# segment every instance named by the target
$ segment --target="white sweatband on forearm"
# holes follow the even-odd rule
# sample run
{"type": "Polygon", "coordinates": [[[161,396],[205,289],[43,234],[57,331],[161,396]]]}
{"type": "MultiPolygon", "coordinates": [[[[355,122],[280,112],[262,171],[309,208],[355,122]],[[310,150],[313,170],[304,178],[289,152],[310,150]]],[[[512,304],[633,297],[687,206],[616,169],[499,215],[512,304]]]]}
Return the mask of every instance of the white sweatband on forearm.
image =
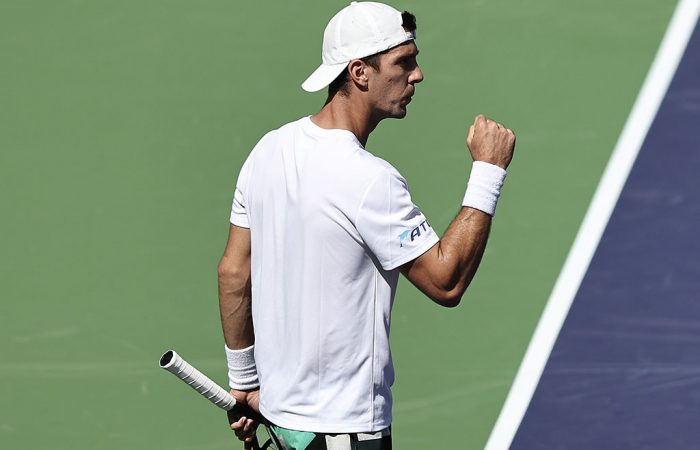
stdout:
{"type": "Polygon", "coordinates": [[[474,161],[472,167],[467,189],[463,200],[462,205],[480,210],[492,216],[494,216],[497,203],[507,172],[501,167],[481,161],[474,161]]]}
{"type": "Polygon", "coordinates": [[[229,385],[232,389],[241,390],[251,390],[259,387],[259,381],[254,356],[254,345],[247,348],[238,350],[233,350],[225,346],[228,366],[229,385]]]}

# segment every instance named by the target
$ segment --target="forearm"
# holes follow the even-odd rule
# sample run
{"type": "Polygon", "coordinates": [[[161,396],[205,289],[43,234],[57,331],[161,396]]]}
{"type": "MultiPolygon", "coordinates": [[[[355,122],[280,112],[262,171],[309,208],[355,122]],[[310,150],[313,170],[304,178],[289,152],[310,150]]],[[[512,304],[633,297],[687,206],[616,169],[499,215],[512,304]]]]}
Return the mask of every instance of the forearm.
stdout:
{"type": "Polygon", "coordinates": [[[453,220],[437,245],[436,257],[439,262],[434,281],[445,291],[452,291],[456,295],[461,296],[472,280],[480,264],[490,232],[491,216],[479,210],[467,207],[462,207],[458,214],[453,220]]]}
{"type": "Polygon", "coordinates": [[[240,349],[249,347],[254,344],[254,337],[251,306],[251,284],[250,271],[240,267],[236,268],[224,257],[219,266],[218,277],[219,303],[221,320],[225,343],[229,349],[240,349]]]}
{"type": "MultiPolygon", "coordinates": [[[[226,354],[229,371],[229,386],[235,391],[247,391],[254,390],[260,386],[254,358],[254,339],[251,298],[251,242],[249,229],[231,225],[227,245],[218,267],[218,283],[220,312],[222,327],[226,345],[226,354]]],[[[244,397],[249,394],[241,392],[244,397]]]]}

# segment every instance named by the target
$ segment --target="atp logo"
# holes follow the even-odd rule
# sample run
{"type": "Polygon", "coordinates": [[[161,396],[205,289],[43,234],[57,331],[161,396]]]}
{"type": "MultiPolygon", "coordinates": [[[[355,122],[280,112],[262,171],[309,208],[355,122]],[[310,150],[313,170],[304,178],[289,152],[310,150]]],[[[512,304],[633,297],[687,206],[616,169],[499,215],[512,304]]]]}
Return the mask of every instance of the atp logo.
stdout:
{"type": "Polygon", "coordinates": [[[410,241],[412,242],[417,238],[421,236],[421,229],[423,232],[427,232],[428,228],[432,228],[430,224],[425,220],[416,227],[412,229],[408,229],[404,231],[399,235],[400,243],[400,247],[403,247],[404,241],[410,237],[410,241]]]}

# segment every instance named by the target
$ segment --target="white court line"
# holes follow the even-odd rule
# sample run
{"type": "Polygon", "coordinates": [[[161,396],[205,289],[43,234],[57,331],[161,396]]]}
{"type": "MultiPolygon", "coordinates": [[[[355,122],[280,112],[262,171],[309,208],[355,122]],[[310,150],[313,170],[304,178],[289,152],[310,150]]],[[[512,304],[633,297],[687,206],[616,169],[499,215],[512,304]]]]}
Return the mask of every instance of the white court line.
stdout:
{"type": "Polygon", "coordinates": [[[634,162],[680,61],[700,14],[700,0],[680,0],[677,6],[655,58],[594,195],[591,203],[531,340],[507,398],[484,450],[504,450],[509,448],[530,402],[557,337],[617,201],[634,162]]]}

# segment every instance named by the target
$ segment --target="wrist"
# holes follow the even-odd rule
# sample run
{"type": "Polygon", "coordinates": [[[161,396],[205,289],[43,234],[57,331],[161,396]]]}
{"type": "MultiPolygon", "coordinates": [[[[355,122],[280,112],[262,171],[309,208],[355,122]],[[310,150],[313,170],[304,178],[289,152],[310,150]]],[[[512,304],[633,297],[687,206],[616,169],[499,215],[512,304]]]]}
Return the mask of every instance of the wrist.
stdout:
{"type": "Polygon", "coordinates": [[[494,217],[497,203],[507,172],[502,168],[496,165],[482,161],[474,161],[472,167],[467,189],[462,204],[464,206],[480,210],[494,217]]]}
{"type": "Polygon", "coordinates": [[[231,389],[244,391],[259,388],[259,381],[254,356],[254,345],[247,348],[238,350],[233,350],[225,346],[227,360],[229,381],[229,385],[231,389]]]}

